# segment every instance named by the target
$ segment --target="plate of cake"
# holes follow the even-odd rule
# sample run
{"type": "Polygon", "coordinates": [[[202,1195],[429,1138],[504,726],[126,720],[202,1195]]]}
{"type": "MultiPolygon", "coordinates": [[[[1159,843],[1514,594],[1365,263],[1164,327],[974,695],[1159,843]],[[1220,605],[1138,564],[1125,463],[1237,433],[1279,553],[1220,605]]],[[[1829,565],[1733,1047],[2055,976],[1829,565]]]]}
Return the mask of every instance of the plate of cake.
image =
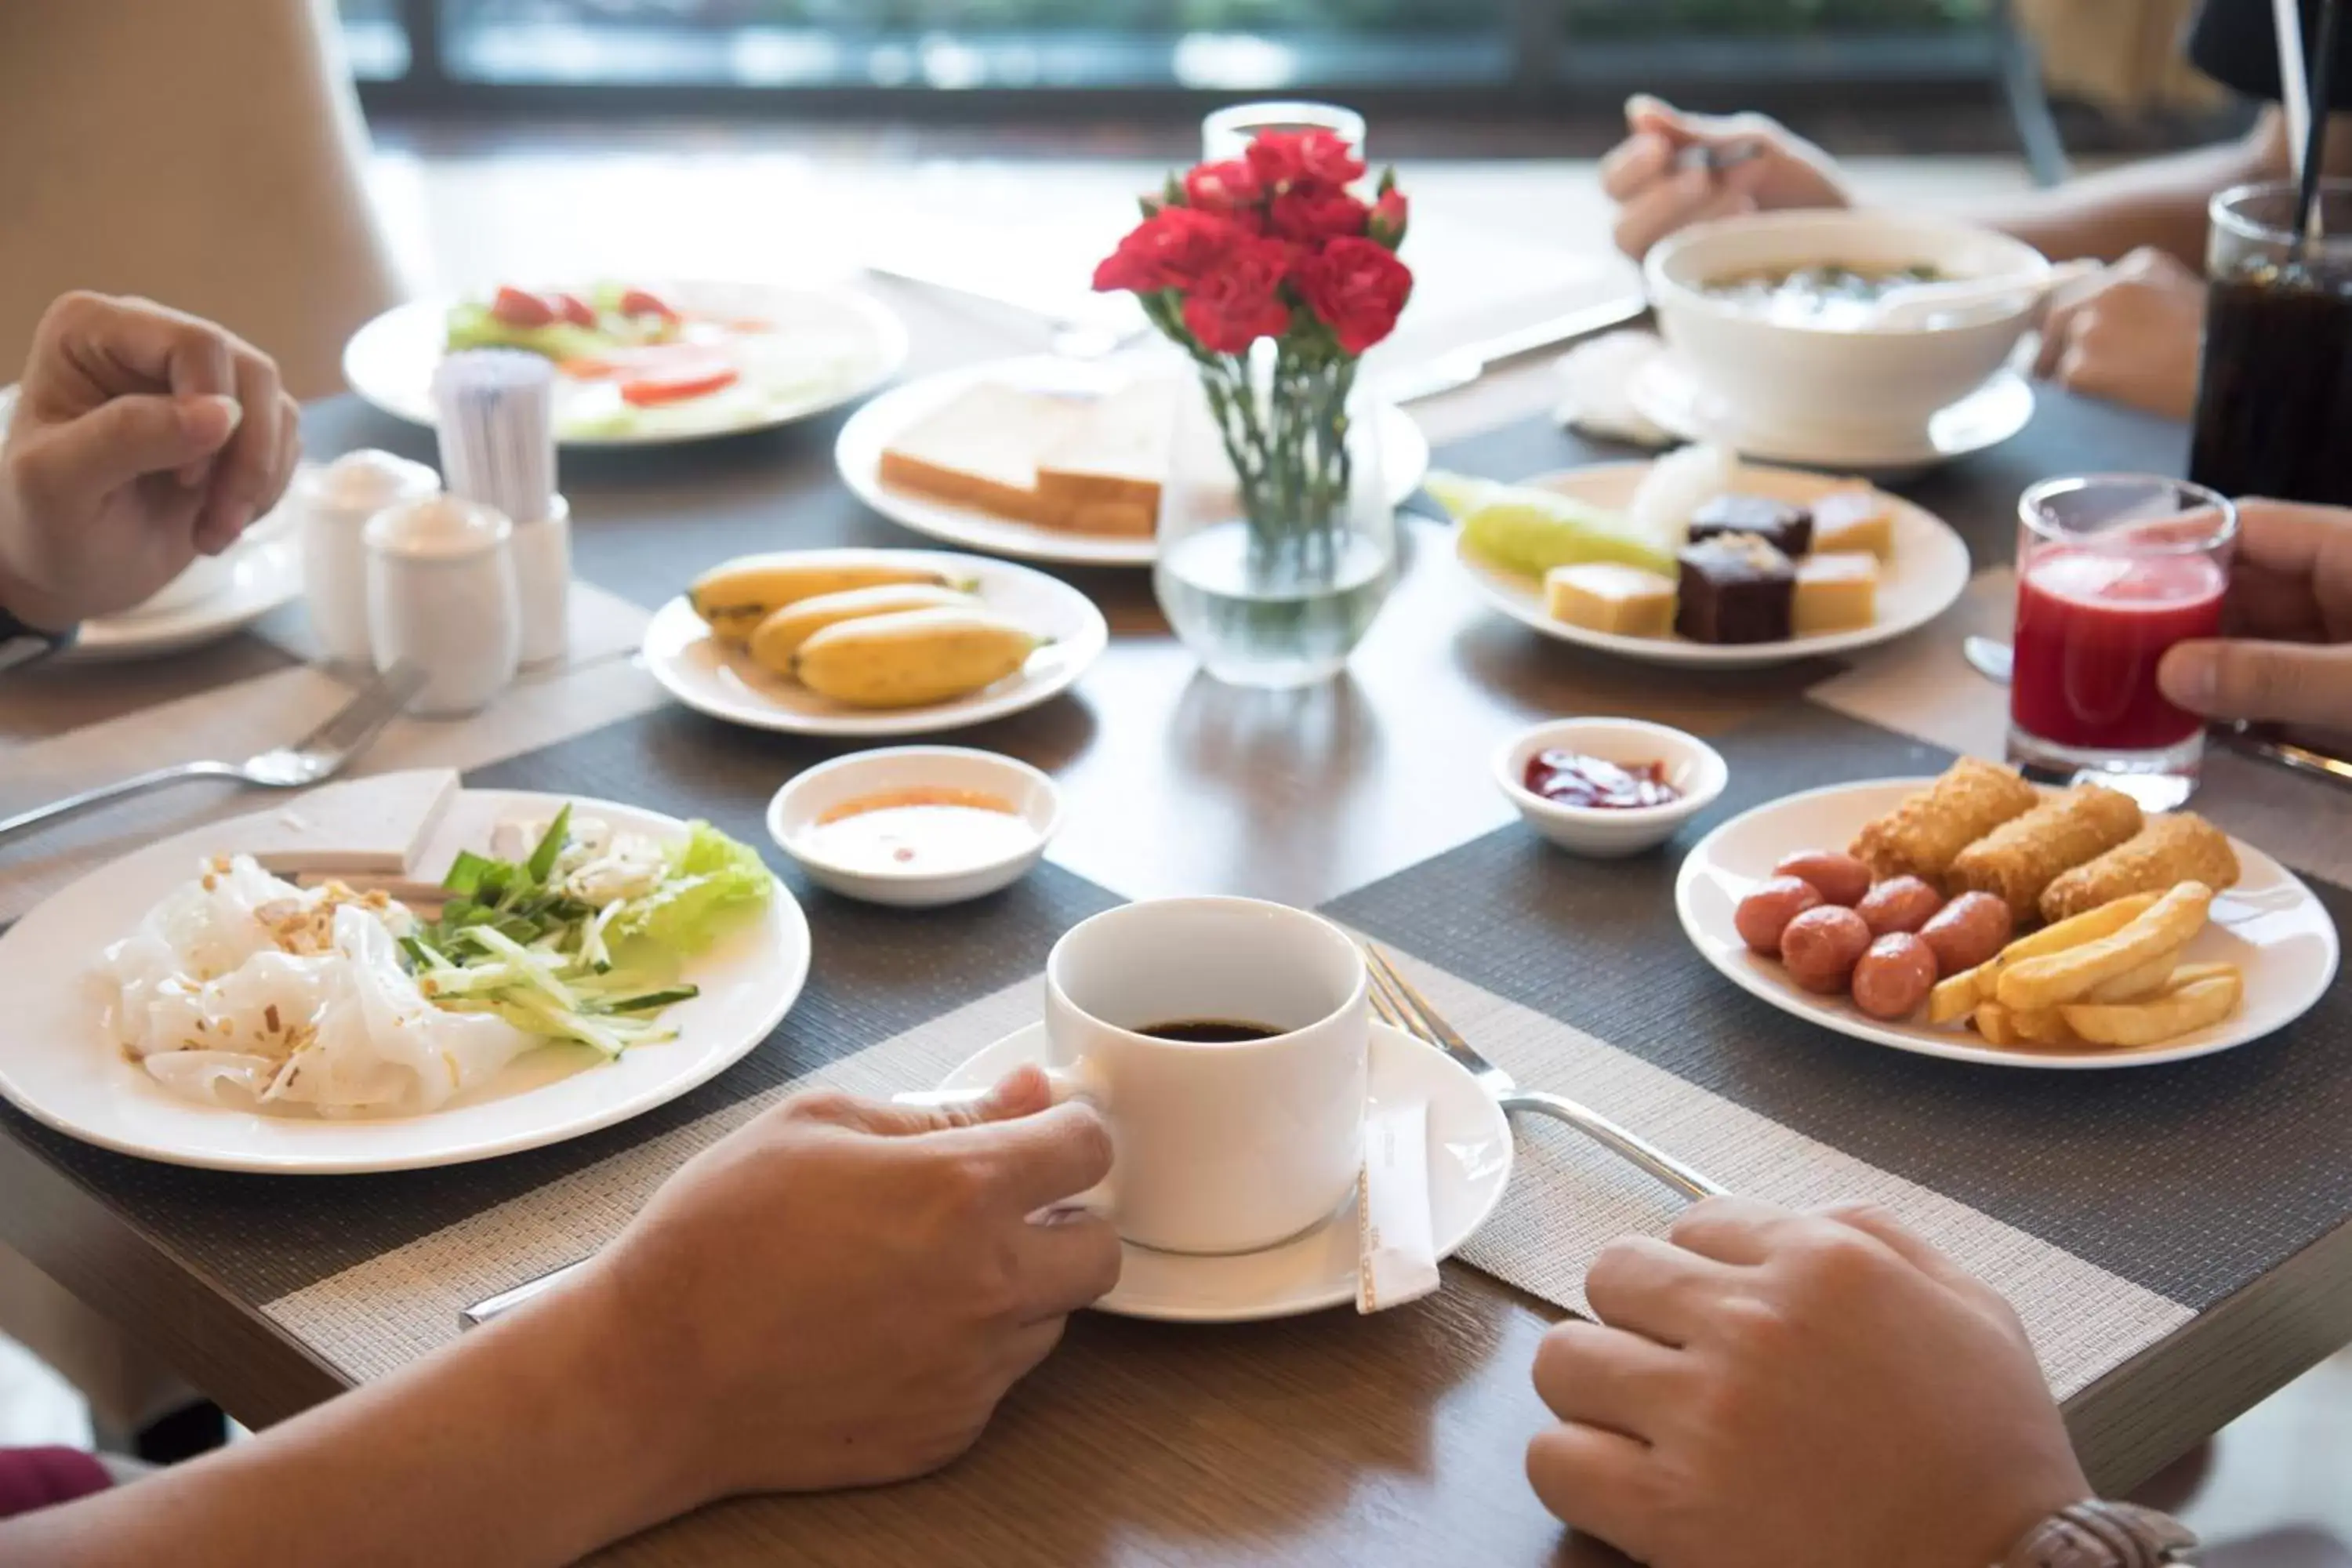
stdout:
{"type": "Polygon", "coordinates": [[[1654,461],[1598,465],[1508,484],[1433,472],[1426,487],[1460,524],[1456,556],[1496,608],[1548,637],[1633,658],[1670,665],[1749,668],[1868,647],[1907,633],[1939,616],[1963,591],[1971,569],[1966,544],[1943,520],[1864,480],[1744,462],[1721,447],[1688,447],[1654,461]]]}
{"type": "MultiPolygon", "coordinates": [[[[1150,566],[1158,555],[1155,533],[1161,486],[1168,474],[1181,369],[1036,357],[992,363],[912,381],[867,403],[845,426],[836,443],[836,465],[846,486],[874,510],[915,531],[965,548],[1005,557],[1076,565],[1150,566]]],[[[1381,437],[1391,500],[1399,505],[1419,487],[1430,459],[1427,439],[1402,410],[1381,407],[1381,437]]]]}

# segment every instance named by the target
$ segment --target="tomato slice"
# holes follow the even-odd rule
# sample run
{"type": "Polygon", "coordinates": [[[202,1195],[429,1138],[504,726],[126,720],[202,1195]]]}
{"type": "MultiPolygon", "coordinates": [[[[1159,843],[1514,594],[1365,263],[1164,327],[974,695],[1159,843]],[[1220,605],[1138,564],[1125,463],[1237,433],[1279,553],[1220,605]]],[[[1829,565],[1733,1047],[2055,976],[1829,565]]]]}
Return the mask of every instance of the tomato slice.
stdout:
{"type": "Polygon", "coordinates": [[[520,289],[502,286],[497,290],[489,312],[493,319],[506,325],[521,329],[540,328],[551,324],[556,318],[556,312],[544,298],[520,289]]]}
{"type": "Polygon", "coordinates": [[[665,301],[649,291],[634,288],[624,291],[619,303],[620,312],[625,316],[653,315],[674,322],[677,318],[677,312],[665,301]]]}
{"type": "Polygon", "coordinates": [[[549,302],[563,321],[571,324],[586,328],[593,328],[597,323],[595,313],[588,304],[577,296],[567,292],[555,292],[548,297],[549,302]]]}
{"type": "Polygon", "coordinates": [[[694,364],[681,364],[668,369],[638,374],[622,384],[619,393],[625,403],[636,407],[650,407],[689,400],[712,394],[736,383],[740,377],[737,367],[721,362],[707,360],[694,364]]]}

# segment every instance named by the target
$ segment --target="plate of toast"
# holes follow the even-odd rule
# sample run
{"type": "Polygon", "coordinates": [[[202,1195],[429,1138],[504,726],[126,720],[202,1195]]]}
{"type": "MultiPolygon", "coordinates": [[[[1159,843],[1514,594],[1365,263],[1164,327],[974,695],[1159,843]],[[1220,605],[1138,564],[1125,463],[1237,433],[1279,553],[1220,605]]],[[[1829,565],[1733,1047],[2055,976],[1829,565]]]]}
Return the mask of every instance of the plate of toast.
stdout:
{"type": "MultiPolygon", "coordinates": [[[[892,390],[866,404],[846,423],[836,443],[836,465],[845,482],[866,504],[904,527],[948,543],[1001,556],[1072,565],[1150,566],[1158,555],[1155,534],[1161,487],[1169,473],[1181,369],[1040,357],[994,362],[929,376],[892,390]]],[[[1392,502],[1402,504],[1418,487],[1429,463],[1429,444],[1409,415],[1383,405],[1381,436],[1392,502]]]]}
{"type": "Polygon", "coordinates": [[[2094,784],[2040,788],[2001,765],[1965,757],[1940,776],[1832,785],[1765,804],[1721,826],[1691,850],[1676,879],[1676,911],[1692,945],[1726,978],[1777,1008],[1843,1035],[1918,1054],[2000,1066],[2080,1070],[2148,1066],[2209,1055],[2263,1038],[2291,1025],[2326,996],[2339,964],[2339,935],[2326,910],[2302,881],[2271,857],[2189,812],[2145,814],[2128,795],[2094,784]]]}

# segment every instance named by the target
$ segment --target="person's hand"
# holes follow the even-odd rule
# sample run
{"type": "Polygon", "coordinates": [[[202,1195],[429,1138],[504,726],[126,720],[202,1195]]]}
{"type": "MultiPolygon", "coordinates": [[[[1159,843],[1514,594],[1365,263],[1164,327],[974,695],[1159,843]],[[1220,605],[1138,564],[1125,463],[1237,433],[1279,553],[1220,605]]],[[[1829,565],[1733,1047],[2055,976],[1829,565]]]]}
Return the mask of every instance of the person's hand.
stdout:
{"type": "Polygon", "coordinates": [[[77,292],[62,296],[46,312],[37,330],[0,459],[0,605],[27,623],[53,629],[136,606],[176,576],[198,552],[218,554],[278,499],[291,475],[299,448],[297,405],[282,392],[277,367],[266,355],[216,325],[144,300],[77,292]]]}
{"type": "Polygon", "coordinates": [[[1603,192],[1619,205],[1613,237],[1622,251],[1638,260],[1659,240],[1693,223],[1766,209],[1847,206],[1851,200],[1835,163],[1826,153],[1759,113],[1717,116],[1687,114],[1652,96],[1636,94],[1625,106],[1630,136],[1603,157],[1599,170],[1603,192]],[[1754,154],[1717,171],[1680,167],[1682,155],[1693,146],[1725,151],[1755,149],[1754,154]]]}
{"type": "Polygon", "coordinates": [[[1045,1078],[1032,1068],[1008,1078],[976,1110],[910,1110],[823,1091],[794,1096],[696,1158],[667,1183],[577,1288],[602,1315],[628,1409],[644,1412],[646,1462],[678,1466],[678,1509],[743,1491],[813,1489],[887,1482],[938,1468],[969,1448],[1011,1386],[1053,1350],[1068,1313],[1107,1293],[1119,1278],[1119,1246],[1106,1221],[1079,1214],[1033,1223],[1031,1216],[1088,1189],[1109,1171],[1112,1146],[1097,1114],[1080,1102],[1051,1107],[1045,1078]]]}
{"type": "Polygon", "coordinates": [[[1717,1198],[1687,1210],[1665,1242],[1642,1237],[1612,1244],[1590,1269],[1585,1293],[1599,1322],[1567,1321],[1548,1333],[1536,1360],[1536,1387],[1560,1422],[1532,1439],[1526,1462],[1535,1490],[1553,1514],[1656,1568],[1982,1568],[2045,1515],[2091,1496],[2023,1330],[2006,1302],[1877,1208],[1855,1207],[1802,1215],[1751,1200],[1717,1198]]]}
{"type": "Polygon", "coordinates": [[[2168,700],[2208,718],[2279,722],[2352,732],[2352,509],[2249,499],[2239,502],[2241,530],[2224,612],[2225,640],[2190,640],[2170,648],[2158,668],[2160,687],[2168,700]]]}
{"type": "Polygon", "coordinates": [[[2144,247],[2057,295],[2045,317],[2036,374],[2077,393],[2185,421],[2194,412],[2206,298],[2204,280],[2166,252],[2144,247]]]}

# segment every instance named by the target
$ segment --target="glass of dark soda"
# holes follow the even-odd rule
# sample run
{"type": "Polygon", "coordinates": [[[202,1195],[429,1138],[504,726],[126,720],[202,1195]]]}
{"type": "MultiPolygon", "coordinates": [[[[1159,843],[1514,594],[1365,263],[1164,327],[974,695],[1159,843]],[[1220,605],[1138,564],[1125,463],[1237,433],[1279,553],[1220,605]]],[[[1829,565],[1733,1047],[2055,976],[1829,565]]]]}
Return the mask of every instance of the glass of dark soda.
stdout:
{"type": "Polygon", "coordinates": [[[2296,236],[2298,193],[2291,182],[2247,185],[2222,192],[2211,202],[2208,252],[2209,300],[2190,467],[2192,480],[2228,496],[2257,495],[2314,502],[2352,504],[2352,180],[2322,181],[2318,236],[2306,245],[2296,236]]]}

